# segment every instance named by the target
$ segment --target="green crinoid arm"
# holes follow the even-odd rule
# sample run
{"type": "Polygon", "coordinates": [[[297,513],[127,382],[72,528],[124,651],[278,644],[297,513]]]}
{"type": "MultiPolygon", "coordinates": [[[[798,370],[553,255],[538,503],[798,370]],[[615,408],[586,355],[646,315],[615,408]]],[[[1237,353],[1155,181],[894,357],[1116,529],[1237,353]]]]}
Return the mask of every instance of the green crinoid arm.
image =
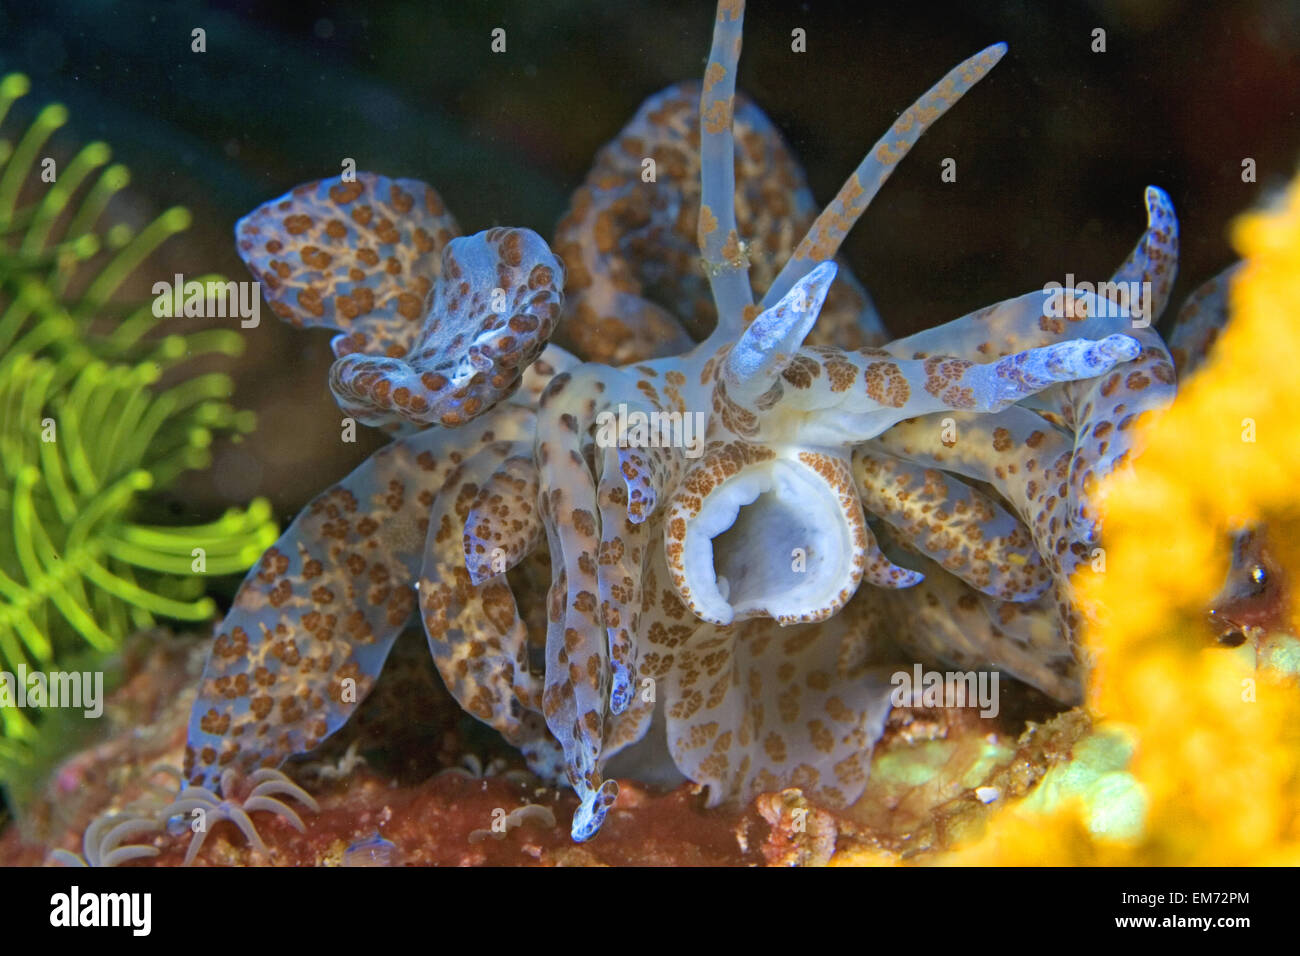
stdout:
{"type": "MultiPolygon", "coordinates": [[[[77,656],[112,652],[128,635],[164,620],[203,622],[215,614],[207,579],[244,572],[279,534],[268,503],[260,499],[210,520],[181,526],[150,519],[150,499],[185,471],[209,466],[214,442],[239,438],[254,428],[253,415],[228,403],[234,384],[226,373],[186,371],[199,356],[237,357],[245,346],[242,335],[219,318],[196,331],[171,332],[196,325],[149,303],[122,301],[123,290],[164,242],[188,228],[192,216],[176,206],[137,228],[117,220],[115,199],[131,181],[126,167],[111,163],[110,147],[98,141],[64,153],[56,135],[69,116],[57,103],[41,109],[24,130],[4,126],[13,106],[31,87],[25,76],[0,77],[0,670],[57,669],[77,656]],[[50,155],[66,155],[51,183],[45,175],[50,155]]],[[[10,783],[30,764],[43,719],[36,709],[0,706],[0,784],[10,783]]],[[[225,282],[220,275],[201,275],[199,282],[225,282]]]]}

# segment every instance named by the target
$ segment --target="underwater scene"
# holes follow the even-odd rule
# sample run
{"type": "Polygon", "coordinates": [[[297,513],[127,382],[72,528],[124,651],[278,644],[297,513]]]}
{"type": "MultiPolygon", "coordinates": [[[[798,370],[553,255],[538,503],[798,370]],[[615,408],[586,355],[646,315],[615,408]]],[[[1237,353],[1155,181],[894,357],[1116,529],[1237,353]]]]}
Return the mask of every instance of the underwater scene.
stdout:
{"type": "Polygon", "coordinates": [[[868,3],[719,0],[400,0],[373,2],[0,0],[0,865],[8,867],[797,866],[1295,866],[1300,854],[1300,438],[1300,5],[1291,0],[922,0],[868,3]]]}

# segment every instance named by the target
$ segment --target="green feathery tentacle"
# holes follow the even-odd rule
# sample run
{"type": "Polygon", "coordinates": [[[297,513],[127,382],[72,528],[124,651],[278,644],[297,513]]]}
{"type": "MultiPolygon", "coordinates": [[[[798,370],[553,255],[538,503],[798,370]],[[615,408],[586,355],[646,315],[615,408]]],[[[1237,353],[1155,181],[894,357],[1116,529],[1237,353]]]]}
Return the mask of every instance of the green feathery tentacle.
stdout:
{"type": "MultiPolygon", "coordinates": [[[[66,108],[54,103],[41,110],[28,128],[11,139],[2,127],[13,103],[29,91],[28,78],[15,73],[0,79],[0,671],[49,670],[86,653],[111,653],[130,634],[164,619],[196,622],[211,619],[216,607],[206,592],[206,576],[242,573],[279,534],[268,503],[261,499],[206,523],[183,526],[144,523],[146,497],[172,483],[182,471],[208,467],[213,440],[251,432],[254,416],[227,403],[233,384],[224,373],[186,375],[182,367],[203,355],[238,356],[244,341],[234,329],[216,328],[183,334],[159,334],[169,310],[119,302],[121,287],[165,241],[190,226],[188,210],[171,208],[137,231],[112,217],[109,204],[131,181],[103,142],[89,143],[62,164],[53,183],[40,176],[50,137],[68,121],[66,108]]],[[[10,783],[31,765],[42,718],[31,709],[0,705],[0,784],[10,783]]],[[[199,282],[223,282],[222,276],[208,275],[199,282]]]]}

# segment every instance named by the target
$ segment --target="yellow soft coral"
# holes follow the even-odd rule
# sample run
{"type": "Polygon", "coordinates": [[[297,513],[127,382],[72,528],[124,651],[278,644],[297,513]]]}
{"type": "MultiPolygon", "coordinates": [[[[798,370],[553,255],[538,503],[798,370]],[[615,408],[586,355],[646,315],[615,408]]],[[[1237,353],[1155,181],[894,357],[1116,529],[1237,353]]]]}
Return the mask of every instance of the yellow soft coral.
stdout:
{"type": "Polygon", "coordinates": [[[1242,217],[1232,237],[1246,263],[1230,292],[1231,321],[1201,371],[1185,384],[1170,412],[1146,426],[1145,449],[1131,474],[1117,477],[1105,491],[1106,571],[1079,581],[1083,596],[1100,620],[1087,637],[1093,665],[1087,705],[1105,726],[1125,728],[1137,743],[1130,769],[1146,797],[1145,828],[1124,840],[1090,831],[1082,800],[1041,813],[1021,803],[997,816],[981,840],[944,858],[947,863],[986,864],[1294,865],[1300,862],[1300,690],[1293,681],[1255,667],[1253,655],[1208,648],[1203,614],[1228,569],[1228,531],[1244,522],[1265,522],[1280,565],[1292,581],[1300,577],[1300,430],[1295,417],[1300,405],[1300,326],[1300,183],[1298,177],[1276,208],[1242,217]]]}

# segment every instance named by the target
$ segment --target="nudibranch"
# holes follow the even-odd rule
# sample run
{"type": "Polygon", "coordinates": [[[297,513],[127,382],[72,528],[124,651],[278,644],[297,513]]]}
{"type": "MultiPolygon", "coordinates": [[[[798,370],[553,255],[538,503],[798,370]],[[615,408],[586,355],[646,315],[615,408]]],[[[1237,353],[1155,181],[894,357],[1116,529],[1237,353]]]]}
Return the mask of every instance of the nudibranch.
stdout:
{"type": "Polygon", "coordinates": [[[1066,701],[1078,694],[1069,575],[1099,536],[1094,483],[1127,461],[1136,417],[1168,400],[1174,379],[1169,353],[1149,324],[1165,304],[1176,258],[1176,225],[1167,196],[1148,189],[1148,230],[1111,282],[1151,284],[1144,312],[1100,287],[1033,292],[890,343],[866,293],[836,256],[841,243],[913,142],[1003,57],[999,43],[961,63],[900,116],[820,213],[786,144],[758,108],[735,94],[744,2],[721,0],[704,80],[653,96],[599,159],[557,231],[555,250],[530,230],[499,228],[465,237],[430,186],[368,173],[304,185],[254,211],[237,225],[238,249],[281,319],[336,330],[330,388],[345,414],[397,432],[393,442],[309,504],[245,580],[214,642],[190,722],[186,776],[211,791],[226,771],[250,772],[312,749],[344,723],[373,683],[396,636],[418,613],[443,682],[464,708],[522,750],[533,771],[577,790],[573,838],[592,837],[618,793],[606,770],[661,780],[678,773],[708,788],[710,804],[791,785],[834,807],[858,798],[889,704],[879,667],[893,638],[932,658],[1001,667],[1066,701]],[[529,601],[545,602],[545,630],[529,624],[529,601]],[[551,582],[544,595],[529,583],[549,562],[551,582]],[[658,178],[642,180],[642,158],[655,159],[658,178]]]}

